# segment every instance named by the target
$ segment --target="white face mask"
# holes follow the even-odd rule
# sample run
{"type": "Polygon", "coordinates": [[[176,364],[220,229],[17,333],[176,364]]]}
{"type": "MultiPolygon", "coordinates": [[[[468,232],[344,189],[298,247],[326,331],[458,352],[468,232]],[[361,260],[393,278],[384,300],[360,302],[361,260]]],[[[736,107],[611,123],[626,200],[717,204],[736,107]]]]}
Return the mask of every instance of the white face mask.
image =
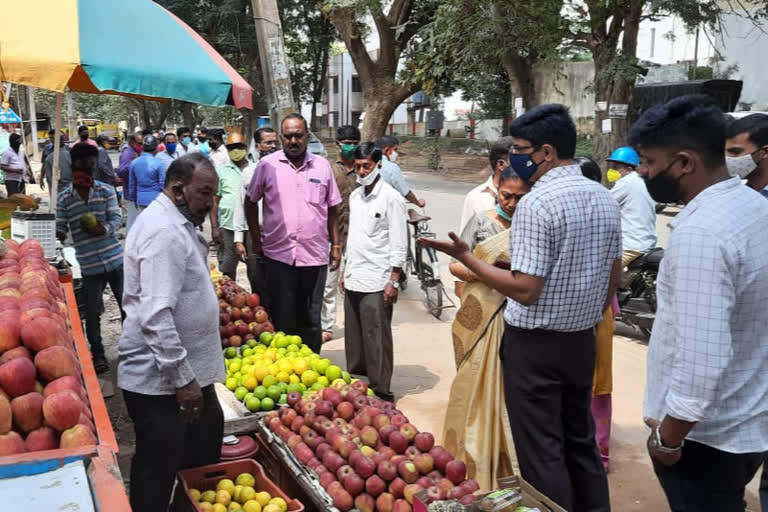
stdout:
{"type": "Polygon", "coordinates": [[[378,165],[366,176],[362,177],[358,175],[356,176],[356,180],[358,184],[364,186],[368,186],[372,184],[378,176],[380,167],[378,165]]]}
{"type": "Polygon", "coordinates": [[[743,180],[757,168],[757,164],[752,157],[750,153],[739,157],[735,157],[725,156],[726,162],[729,173],[733,176],[737,176],[743,180]]]}
{"type": "Polygon", "coordinates": [[[397,152],[392,152],[390,156],[388,157],[389,161],[393,163],[397,160],[398,154],[397,152]]]}

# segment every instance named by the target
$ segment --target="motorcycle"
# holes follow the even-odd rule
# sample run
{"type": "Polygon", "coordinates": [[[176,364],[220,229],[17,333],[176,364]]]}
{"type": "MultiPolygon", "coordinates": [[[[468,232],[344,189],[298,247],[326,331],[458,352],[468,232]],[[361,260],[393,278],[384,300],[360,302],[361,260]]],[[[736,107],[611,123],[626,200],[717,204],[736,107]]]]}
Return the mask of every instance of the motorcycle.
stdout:
{"type": "Polygon", "coordinates": [[[643,254],[628,265],[622,277],[622,281],[617,294],[621,312],[617,318],[621,322],[640,330],[644,336],[650,336],[655,316],[657,304],[656,289],[656,281],[660,263],[664,254],[664,249],[656,248],[643,254]]]}

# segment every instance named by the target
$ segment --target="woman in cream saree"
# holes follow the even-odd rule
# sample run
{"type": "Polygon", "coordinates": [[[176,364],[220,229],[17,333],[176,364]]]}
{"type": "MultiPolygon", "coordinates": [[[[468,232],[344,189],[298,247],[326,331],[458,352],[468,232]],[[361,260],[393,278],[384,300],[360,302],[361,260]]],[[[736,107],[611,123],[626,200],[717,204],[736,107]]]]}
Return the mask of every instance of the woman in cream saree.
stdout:
{"type": "MultiPolygon", "coordinates": [[[[482,490],[496,488],[496,478],[513,474],[517,467],[515,452],[504,400],[502,372],[499,353],[504,327],[503,314],[507,298],[479,281],[467,282],[461,298],[462,303],[452,327],[457,373],[452,385],[443,434],[443,444],[456,458],[466,461],[468,477],[477,480],[482,490]]],[[[473,253],[484,262],[508,268],[509,260],[509,230],[505,230],[476,246],[473,253]]]]}

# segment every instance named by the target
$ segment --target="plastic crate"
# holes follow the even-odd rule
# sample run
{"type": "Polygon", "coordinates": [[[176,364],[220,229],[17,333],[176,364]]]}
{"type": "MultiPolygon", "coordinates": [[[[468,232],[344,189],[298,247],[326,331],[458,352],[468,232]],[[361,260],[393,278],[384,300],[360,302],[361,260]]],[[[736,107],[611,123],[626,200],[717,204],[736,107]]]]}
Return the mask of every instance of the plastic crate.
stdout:
{"type": "Polygon", "coordinates": [[[51,213],[14,211],[11,215],[11,238],[20,243],[28,239],[37,239],[41,244],[44,251],[44,257],[48,259],[56,258],[56,225],[55,214],[51,213]]]}
{"type": "Polygon", "coordinates": [[[261,465],[252,459],[242,459],[235,461],[227,462],[183,470],[178,473],[179,484],[176,488],[172,510],[179,512],[195,512],[199,510],[188,494],[189,489],[194,488],[202,492],[215,489],[218,482],[224,478],[228,478],[234,481],[240,473],[249,473],[253,475],[255,480],[255,488],[257,492],[266,491],[273,497],[279,497],[285,500],[288,512],[304,512],[304,506],[299,500],[291,498],[271,480],[266,476],[261,465]]]}

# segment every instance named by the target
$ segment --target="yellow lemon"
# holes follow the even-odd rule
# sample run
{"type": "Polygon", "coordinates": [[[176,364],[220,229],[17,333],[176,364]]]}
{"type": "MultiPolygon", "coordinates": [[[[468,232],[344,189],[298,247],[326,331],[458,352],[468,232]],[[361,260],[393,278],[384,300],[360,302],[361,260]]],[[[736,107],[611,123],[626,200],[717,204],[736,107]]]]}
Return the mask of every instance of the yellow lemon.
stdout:
{"type": "Polygon", "coordinates": [[[212,512],[228,512],[227,506],[221,503],[215,503],[212,508],[212,512]]]}
{"type": "Polygon", "coordinates": [[[254,499],[255,500],[249,500],[248,502],[244,503],[242,509],[246,512],[261,512],[262,508],[262,507],[258,501],[254,499]]]}
{"type": "Polygon", "coordinates": [[[246,502],[254,499],[256,495],[256,492],[252,486],[245,486],[242,491],[241,494],[241,498],[242,502],[246,502]]]}
{"type": "MultiPolygon", "coordinates": [[[[237,476],[235,481],[236,485],[240,485],[244,487],[251,487],[251,488],[255,486],[255,479],[252,474],[246,473],[242,473],[237,476]]],[[[248,500],[240,498],[242,499],[236,500],[242,503],[248,500]]]]}
{"type": "Polygon", "coordinates": [[[229,368],[232,372],[236,372],[240,370],[242,366],[242,363],[240,359],[235,359],[230,363],[230,367],[229,368]]]}
{"type": "Polygon", "coordinates": [[[241,504],[234,501],[232,502],[231,502],[228,508],[228,512],[235,512],[239,511],[243,508],[241,504]]]}
{"type": "Polygon", "coordinates": [[[270,500],[269,504],[273,504],[278,506],[282,512],[286,512],[287,510],[287,504],[283,498],[279,497],[275,497],[270,500]]]}
{"type": "Polygon", "coordinates": [[[269,371],[272,376],[276,376],[278,372],[279,374],[280,369],[277,363],[274,363],[269,365],[269,371]]]}
{"type": "Polygon", "coordinates": [[[193,499],[195,502],[199,502],[201,498],[201,492],[198,490],[193,488],[188,490],[188,494],[192,500],[193,499]]]}
{"type": "Polygon", "coordinates": [[[309,387],[317,381],[318,376],[316,372],[312,370],[307,370],[302,373],[301,378],[302,383],[309,387]]]}
{"type": "Polygon", "coordinates": [[[284,371],[280,371],[277,375],[276,377],[278,382],[288,383],[290,381],[290,377],[288,373],[284,371]]]}
{"type": "Polygon", "coordinates": [[[210,490],[203,492],[201,496],[201,501],[206,502],[211,504],[215,503],[216,499],[216,491],[210,490]]]}
{"type": "Polygon", "coordinates": [[[297,384],[301,381],[300,380],[299,376],[295,374],[291,374],[289,377],[289,383],[292,384],[297,384]]]}
{"type": "Polygon", "coordinates": [[[230,496],[234,493],[235,487],[235,483],[230,479],[225,478],[221,480],[217,483],[216,489],[217,491],[224,490],[228,492],[230,496]]]}
{"type": "Polygon", "coordinates": [[[254,391],[253,390],[257,385],[258,387],[258,382],[257,378],[252,375],[247,375],[242,381],[242,385],[250,391],[254,391]]]}
{"type": "Polygon", "coordinates": [[[319,376],[317,380],[317,384],[318,384],[323,388],[328,387],[330,384],[329,379],[325,376],[319,376]]]}
{"type": "Polygon", "coordinates": [[[226,507],[231,501],[231,496],[229,492],[225,490],[218,490],[216,493],[216,503],[224,505],[226,507]]]}
{"type": "Polygon", "coordinates": [[[232,495],[232,497],[236,503],[241,501],[241,497],[240,495],[244,486],[242,485],[235,485],[232,495]]]}
{"type": "Polygon", "coordinates": [[[294,359],[293,366],[293,370],[296,374],[300,375],[308,369],[308,364],[306,359],[302,357],[294,359]]]}
{"type": "Polygon", "coordinates": [[[261,512],[282,512],[282,510],[278,505],[274,504],[269,504],[261,510],[263,511],[261,512]]]}
{"type": "Polygon", "coordinates": [[[213,512],[213,506],[211,503],[207,502],[203,502],[198,505],[199,510],[202,512],[213,512]]]}
{"type": "Polygon", "coordinates": [[[280,371],[284,372],[289,373],[293,371],[293,367],[292,362],[286,359],[281,359],[279,363],[278,364],[280,371]]]}
{"type": "Polygon", "coordinates": [[[261,382],[264,380],[267,375],[269,375],[269,371],[267,367],[265,366],[256,366],[253,375],[261,382]]]}
{"type": "Polygon", "coordinates": [[[273,385],[277,383],[277,379],[274,375],[270,374],[270,375],[265,376],[261,383],[264,387],[268,387],[273,385]]]}
{"type": "Polygon", "coordinates": [[[256,501],[263,507],[267,506],[272,498],[270,494],[266,491],[262,491],[257,493],[256,497],[256,501]]]}

